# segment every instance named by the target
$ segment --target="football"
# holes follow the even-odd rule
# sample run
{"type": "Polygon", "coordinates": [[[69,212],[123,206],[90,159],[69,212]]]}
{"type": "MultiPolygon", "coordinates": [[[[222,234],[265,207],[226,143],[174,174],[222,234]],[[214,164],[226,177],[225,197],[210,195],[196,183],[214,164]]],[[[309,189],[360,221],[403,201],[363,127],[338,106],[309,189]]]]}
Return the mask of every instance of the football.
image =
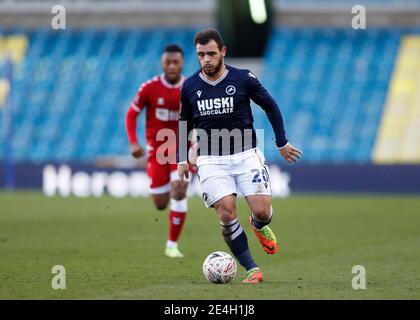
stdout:
{"type": "Polygon", "coordinates": [[[224,284],[228,283],[233,280],[235,276],[237,271],[237,267],[236,262],[233,257],[229,254],[225,252],[221,251],[215,251],[207,256],[203,264],[203,272],[205,277],[209,282],[219,284],[224,284]]]}

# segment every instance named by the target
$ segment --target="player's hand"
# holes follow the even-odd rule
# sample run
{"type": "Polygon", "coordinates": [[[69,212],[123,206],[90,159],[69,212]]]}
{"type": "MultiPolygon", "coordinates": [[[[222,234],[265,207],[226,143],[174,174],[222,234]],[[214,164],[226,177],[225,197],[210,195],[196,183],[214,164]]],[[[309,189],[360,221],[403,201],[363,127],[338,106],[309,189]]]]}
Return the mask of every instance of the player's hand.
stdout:
{"type": "Polygon", "coordinates": [[[145,151],[144,150],[138,143],[134,143],[130,145],[130,147],[131,153],[134,158],[140,158],[144,156],[145,155],[145,151]]]}
{"type": "Polygon", "coordinates": [[[289,142],[286,146],[280,149],[279,150],[280,153],[285,160],[290,163],[296,163],[303,153],[302,151],[294,147],[289,142]]]}
{"type": "Polygon", "coordinates": [[[178,163],[178,171],[179,177],[182,183],[184,184],[188,183],[189,175],[189,164],[187,163],[178,163]],[[185,180],[184,178],[185,176],[185,180]]]}

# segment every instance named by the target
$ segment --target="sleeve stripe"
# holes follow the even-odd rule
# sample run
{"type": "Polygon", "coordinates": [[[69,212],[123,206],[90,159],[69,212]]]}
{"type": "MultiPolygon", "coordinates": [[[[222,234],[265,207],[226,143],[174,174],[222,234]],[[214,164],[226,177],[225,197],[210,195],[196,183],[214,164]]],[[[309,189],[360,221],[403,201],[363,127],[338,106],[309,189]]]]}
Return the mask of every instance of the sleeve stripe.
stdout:
{"type": "Polygon", "coordinates": [[[278,147],[279,150],[281,150],[285,148],[291,144],[288,142],[283,146],[282,147],[278,147]]]}
{"type": "Polygon", "coordinates": [[[131,103],[131,108],[135,110],[136,112],[140,113],[141,112],[141,108],[140,110],[136,105],[132,104],[131,103]]]}

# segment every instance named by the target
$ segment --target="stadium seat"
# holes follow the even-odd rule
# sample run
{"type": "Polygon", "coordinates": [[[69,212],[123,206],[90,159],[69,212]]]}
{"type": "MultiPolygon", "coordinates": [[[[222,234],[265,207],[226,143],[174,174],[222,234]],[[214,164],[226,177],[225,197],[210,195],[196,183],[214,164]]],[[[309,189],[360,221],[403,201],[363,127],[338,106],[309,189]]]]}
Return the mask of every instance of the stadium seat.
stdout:
{"type": "MultiPolygon", "coordinates": [[[[370,162],[372,150],[383,109],[390,80],[399,47],[400,37],[410,30],[379,29],[371,28],[362,32],[344,29],[302,28],[278,28],[273,34],[267,48],[261,80],[279,104],[284,115],[288,139],[296,146],[305,151],[303,161],[312,162],[370,162]]],[[[269,152],[273,149],[272,140],[274,136],[268,122],[264,120],[266,116],[260,109],[255,111],[255,121],[266,129],[266,141],[265,148],[268,160],[274,161],[279,159],[275,152],[269,152]]]]}
{"type": "MultiPolygon", "coordinates": [[[[82,31],[70,30],[62,33],[40,28],[35,30],[1,30],[2,35],[26,35],[29,44],[23,61],[16,66],[13,86],[14,120],[14,158],[19,161],[91,161],[101,155],[120,155],[127,152],[124,123],[125,113],[140,84],[160,72],[159,55],[164,45],[170,42],[179,43],[185,49],[185,65],[184,72],[187,76],[197,69],[197,61],[191,44],[195,30],[191,28],[164,29],[97,29],[87,28],[82,31]]],[[[401,39],[405,34],[418,33],[418,29],[411,30],[370,28],[362,31],[334,28],[278,28],[273,31],[264,56],[261,80],[280,105],[285,121],[288,139],[305,152],[303,161],[314,162],[369,162],[385,103],[388,89],[401,39]]],[[[255,127],[264,129],[266,158],[270,161],[279,161],[278,152],[274,146],[274,135],[264,112],[258,107],[254,107],[255,127]]],[[[139,137],[144,144],[143,130],[139,129],[139,137]]],[[[144,122],[144,113],[139,120],[144,122]]]]}

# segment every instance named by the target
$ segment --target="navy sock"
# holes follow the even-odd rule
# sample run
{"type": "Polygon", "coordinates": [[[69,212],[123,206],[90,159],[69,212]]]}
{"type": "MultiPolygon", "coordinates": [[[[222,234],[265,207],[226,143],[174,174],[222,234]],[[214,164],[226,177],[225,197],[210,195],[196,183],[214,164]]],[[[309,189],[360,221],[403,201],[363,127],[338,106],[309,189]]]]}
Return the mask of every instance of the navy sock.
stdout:
{"type": "Polygon", "coordinates": [[[240,225],[237,218],[227,223],[220,223],[222,231],[223,236],[232,253],[238,261],[247,271],[253,268],[257,267],[257,265],[253,259],[249,250],[248,243],[246,235],[244,231],[240,225]]]}

